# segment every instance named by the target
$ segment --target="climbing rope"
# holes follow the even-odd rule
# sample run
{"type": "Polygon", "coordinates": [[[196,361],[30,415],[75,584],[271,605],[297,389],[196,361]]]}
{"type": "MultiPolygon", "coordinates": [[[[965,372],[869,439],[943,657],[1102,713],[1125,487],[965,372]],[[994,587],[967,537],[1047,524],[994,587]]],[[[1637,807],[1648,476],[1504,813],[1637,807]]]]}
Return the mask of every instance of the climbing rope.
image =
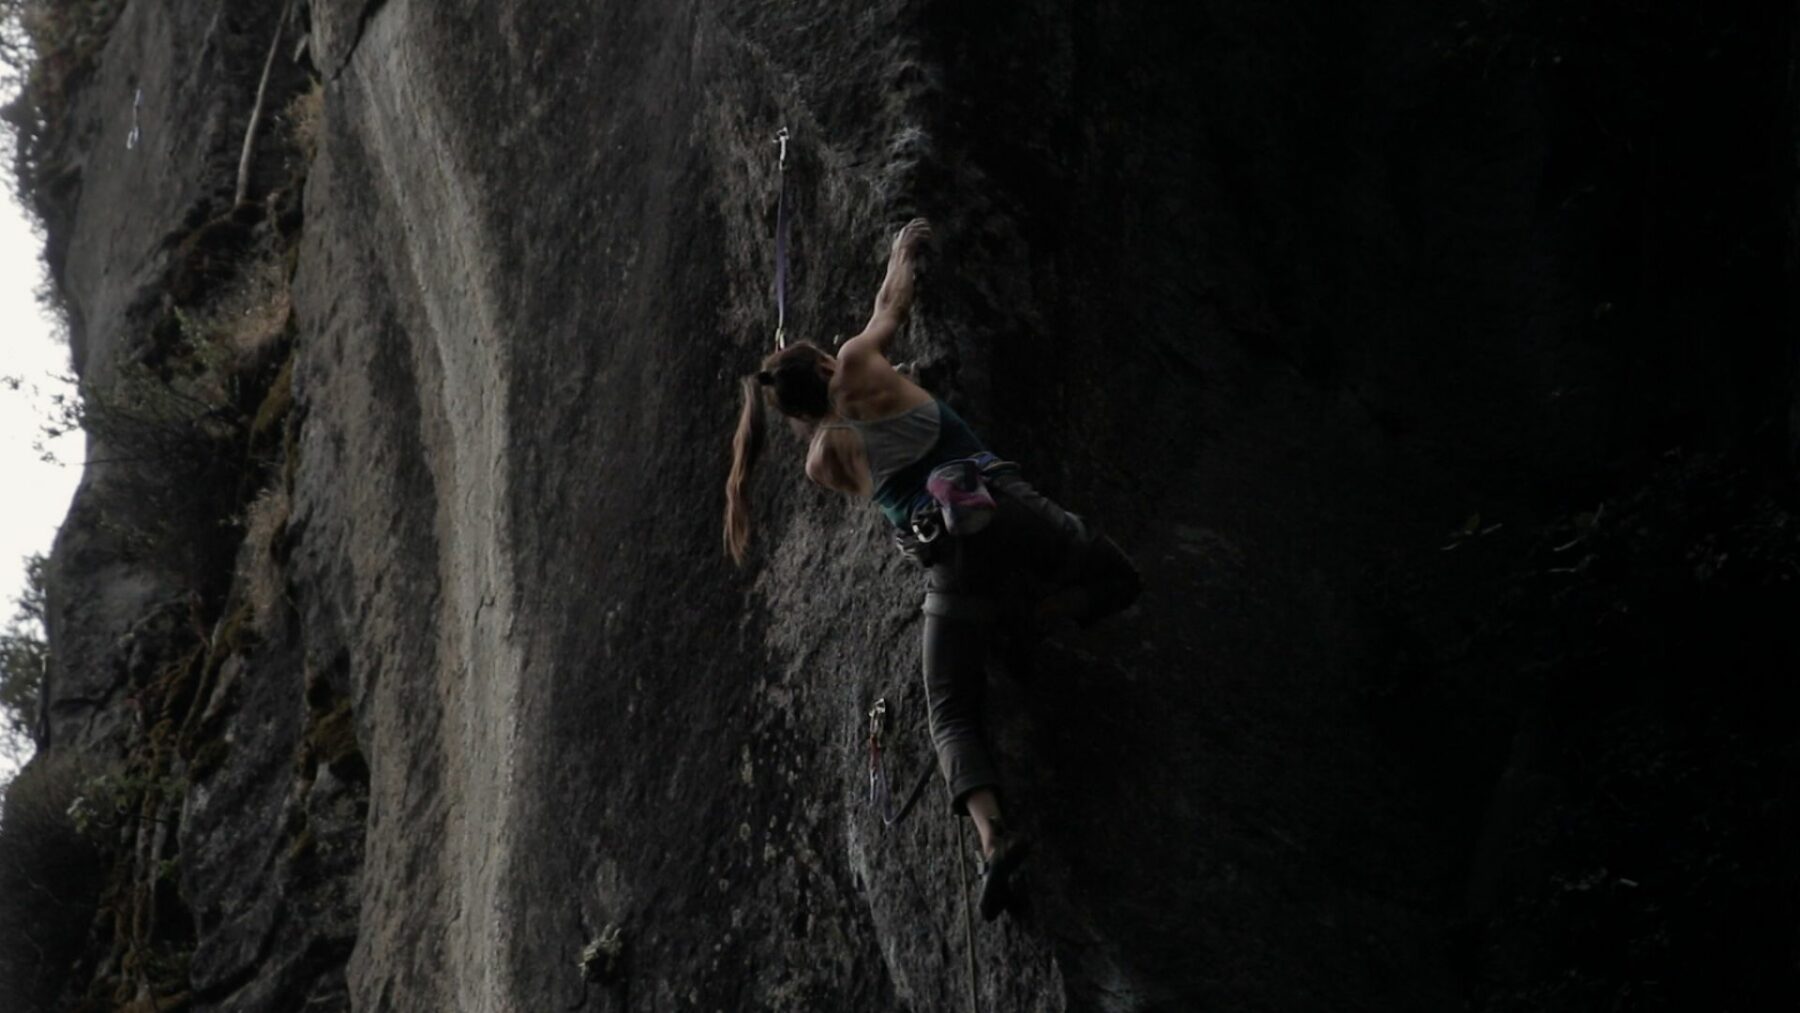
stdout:
{"type": "Polygon", "coordinates": [[[785,171],[788,143],[790,136],[788,129],[784,126],[776,133],[775,142],[779,147],[778,175],[779,183],[775,245],[775,288],[777,312],[777,325],[774,337],[776,351],[785,349],[785,322],[788,236],[787,187],[785,171]]]}
{"type": "Polygon", "coordinates": [[[961,821],[952,813],[950,817],[953,835],[952,845],[957,855],[964,917],[968,980],[968,994],[971,1013],[979,1013],[978,984],[973,909],[966,866],[965,849],[961,821]]]}

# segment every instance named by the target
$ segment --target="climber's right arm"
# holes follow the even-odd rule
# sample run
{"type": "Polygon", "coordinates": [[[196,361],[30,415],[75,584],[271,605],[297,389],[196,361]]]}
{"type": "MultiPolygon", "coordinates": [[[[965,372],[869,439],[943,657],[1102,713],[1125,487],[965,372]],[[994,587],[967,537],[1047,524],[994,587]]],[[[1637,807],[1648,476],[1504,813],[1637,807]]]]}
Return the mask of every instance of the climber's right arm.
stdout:
{"type": "Polygon", "coordinates": [[[919,246],[931,237],[931,227],[925,219],[917,218],[908,223],[895,237],[883,282],[878,292],[871,318],[862,332],[844,343],[839,352],[840,361],[849,369],[870,356],[886,357],[888,345],[909,314],[914,292],[914,255],[919,246]]]}

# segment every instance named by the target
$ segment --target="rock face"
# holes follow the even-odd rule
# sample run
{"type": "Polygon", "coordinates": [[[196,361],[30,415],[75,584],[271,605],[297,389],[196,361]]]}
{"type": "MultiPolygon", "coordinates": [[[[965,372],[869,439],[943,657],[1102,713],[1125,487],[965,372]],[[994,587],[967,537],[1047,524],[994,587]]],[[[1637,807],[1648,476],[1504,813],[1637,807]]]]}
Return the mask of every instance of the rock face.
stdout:
{"type": "MultiPolygon", "coordinates": [[[[237,155],[280,4],[132,0],[71,104],[55,154],[73,174],[46,213],[80,370],[95,387],[157,360],[158,335],[240,260],[283,264],[293,309],[278,344],[221,399],[244,417],[216,439],[230,470],[181,477],[136,461],[92,468],[57,549],[48,747],[138,757],[183,780],[176,857],[186,991],[196,1010],[956,1010],[968,1003],[957,831],[938,792],[890,831],[867,804],[866,711],[884,696],[898,715],[886,755],[897,792],[925,762],[916,575],[888,546],[874,514],[804,485],[797,443],[781,439],[756,476],[753,564],[732,569],[716,534],[736,383],[770,344],[777,127],[793,132],[785,181],[794,212],[790,330],[823,343],[859,328],[893,227],[924,213],[939,231],[902,352],[1048,495],[1099,520],[1138,560],[1149,590],[1126,616],[1011,656],[995,671],[991,712],[1015,819],[1037,838],[1030,913],[975,930],[980,1008],[1001,1010],[1396,1009],[1764,1008],[1799,997],[1791,948],[1798,872],[1775,842],[1796,817],[1792,740],[1796,531],[1782,462],[1795,444],[1794,10],[1741,2],[1675,15],[1647,4],[1192,4],[1175,13],[1119,4],[580,3],[563,0],[314,0],[293,12],[307,44],[272,80],[281,103],[322,82],[317,140],[259,146],[251,209],[230,206],[237,155]],[[619,976],[584,986],[576,960],[608,925],[625,940],[619,976]],[[235,514],[280,493],[274,534],[235,514]],[[178,735],[141,716],[151,686],[178,735]],[[121,145],[140,88],[143,144],[121,145]],[[187,512],[143,492],[159,474],[187,512]]],[[[82,973],[110,981],[125,961],[105,930],[82,973]]]]}

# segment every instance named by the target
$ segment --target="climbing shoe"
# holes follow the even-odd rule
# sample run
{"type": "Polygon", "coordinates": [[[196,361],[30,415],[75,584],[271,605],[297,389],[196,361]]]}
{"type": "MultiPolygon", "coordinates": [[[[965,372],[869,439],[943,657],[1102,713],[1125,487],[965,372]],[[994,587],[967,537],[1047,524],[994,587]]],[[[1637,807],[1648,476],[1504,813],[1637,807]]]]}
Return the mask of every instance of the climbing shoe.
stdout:
{"type": "Polygon", "coordinates": [[[1029,841],[1007,829],[1004,824],[994,821],[998,840],[992,853],[984,860],[979,899],[980,913],[985,921],[992,921],[1005,911],[1016,908],[1019,898],[1015,896],[1014,875],[1030,851],[1029,841]]]}

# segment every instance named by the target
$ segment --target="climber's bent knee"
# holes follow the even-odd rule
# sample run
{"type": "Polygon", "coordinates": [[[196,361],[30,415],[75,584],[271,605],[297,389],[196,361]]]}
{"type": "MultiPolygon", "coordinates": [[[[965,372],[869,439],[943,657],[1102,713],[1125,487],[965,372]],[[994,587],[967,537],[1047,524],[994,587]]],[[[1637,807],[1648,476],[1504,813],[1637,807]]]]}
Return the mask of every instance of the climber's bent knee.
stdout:
{"type": "Polygon", "coordinates": [[[982,790],[991,791],[998,799],[1001,789],[997,776],[990,773],[983,775],[966,775],[960,779],[954,780],[947,779],[950,793],[952,812],[957,815],[970,816],[967,804],[969,797],[982,790]]]}

